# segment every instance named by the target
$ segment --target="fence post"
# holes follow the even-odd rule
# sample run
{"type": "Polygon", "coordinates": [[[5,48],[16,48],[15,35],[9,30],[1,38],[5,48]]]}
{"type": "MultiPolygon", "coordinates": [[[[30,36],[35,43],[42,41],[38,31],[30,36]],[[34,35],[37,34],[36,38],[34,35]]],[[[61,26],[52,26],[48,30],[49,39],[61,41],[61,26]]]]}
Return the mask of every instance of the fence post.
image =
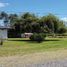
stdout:
{"type": "Polygon", "coordinates": [[[3,45],[3,39],[0,39],[0,45],[3,45]]]}

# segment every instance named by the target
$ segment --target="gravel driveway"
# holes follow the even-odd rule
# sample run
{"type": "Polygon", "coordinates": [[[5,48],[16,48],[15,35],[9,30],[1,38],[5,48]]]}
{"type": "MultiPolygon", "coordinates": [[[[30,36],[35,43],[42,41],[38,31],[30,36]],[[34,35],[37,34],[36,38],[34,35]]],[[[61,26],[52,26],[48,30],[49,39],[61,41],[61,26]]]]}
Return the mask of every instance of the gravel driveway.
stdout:
{"type": "Polygon", "coordinates": [[[67,50],[61,50],[57,51],[45,52],[38,53],[34,53],[25,55],[22,56],[23,55],[18,56],[20,55],[12,56],[4,57],[0,57],[0,67],[67,67],[67,57],[66,59],[67,55],[67,50]]]}

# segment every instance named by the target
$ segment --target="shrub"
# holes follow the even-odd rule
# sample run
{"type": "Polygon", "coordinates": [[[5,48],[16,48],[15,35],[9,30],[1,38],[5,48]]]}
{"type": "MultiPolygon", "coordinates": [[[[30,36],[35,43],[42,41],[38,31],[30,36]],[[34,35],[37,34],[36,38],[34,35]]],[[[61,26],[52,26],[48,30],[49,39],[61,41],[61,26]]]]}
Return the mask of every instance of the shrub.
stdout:
{"type": "Polygon", "coordinates": [[[33,41],[41,42],[45,39],[43,38],[47,36],[41,33],[37,34],[39,33],[34,33],[36,34],[31,35],[30,40],[33,41]]]}
{"type": "Polygon", "coordinates": [[[58,33],[62,34],[67,32],[67,29],[65,28],[60,28],[58,31],[58,33]]]}

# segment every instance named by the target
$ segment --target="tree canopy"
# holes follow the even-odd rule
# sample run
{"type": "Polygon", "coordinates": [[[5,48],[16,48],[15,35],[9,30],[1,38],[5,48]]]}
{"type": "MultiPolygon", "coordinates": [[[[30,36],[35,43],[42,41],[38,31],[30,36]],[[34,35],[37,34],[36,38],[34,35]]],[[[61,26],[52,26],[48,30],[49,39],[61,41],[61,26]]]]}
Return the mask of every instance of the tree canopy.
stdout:
{"type": "Polygon", "coordinates": [[[45,16],[39,17],[32,13],[27,12],[20,15],[16,14],[8,14],[4,12],[1,12],[0,15],[0,19],[4,18],[4,16],[7,20],[7,17],[10,21],[10,24],[12,28],[13,29],[14,29],[17,34],[18,32],[18,34],[27,32],[32,33],[56,33],[54,34],[59,33],[65,33],[67,30],[66,31],[66,26],[64,25],[64,21],[60,20],[59,17],[56,16],[52,14],[49,14],[45,16]]]}

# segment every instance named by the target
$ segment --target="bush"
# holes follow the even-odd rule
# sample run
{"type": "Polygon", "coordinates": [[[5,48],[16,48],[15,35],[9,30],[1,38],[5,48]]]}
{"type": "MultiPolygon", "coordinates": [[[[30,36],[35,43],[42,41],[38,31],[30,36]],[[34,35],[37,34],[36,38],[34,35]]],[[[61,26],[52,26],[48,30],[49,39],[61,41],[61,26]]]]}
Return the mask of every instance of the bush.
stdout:
{"type": "Polygon", "coordinates": [[[36,34],[31,35],[30,40],[33,41],[41,42],[45,39],[43,38],[46,37],[44,34],[38,33],[40,34],[34,33],[36,34]]]}
{"type": "Polygon", "coordinates": [[[58,33],[62,34],[67,32],[67,29],[65,28],[60,28],[58,31],[58,33]]]}

